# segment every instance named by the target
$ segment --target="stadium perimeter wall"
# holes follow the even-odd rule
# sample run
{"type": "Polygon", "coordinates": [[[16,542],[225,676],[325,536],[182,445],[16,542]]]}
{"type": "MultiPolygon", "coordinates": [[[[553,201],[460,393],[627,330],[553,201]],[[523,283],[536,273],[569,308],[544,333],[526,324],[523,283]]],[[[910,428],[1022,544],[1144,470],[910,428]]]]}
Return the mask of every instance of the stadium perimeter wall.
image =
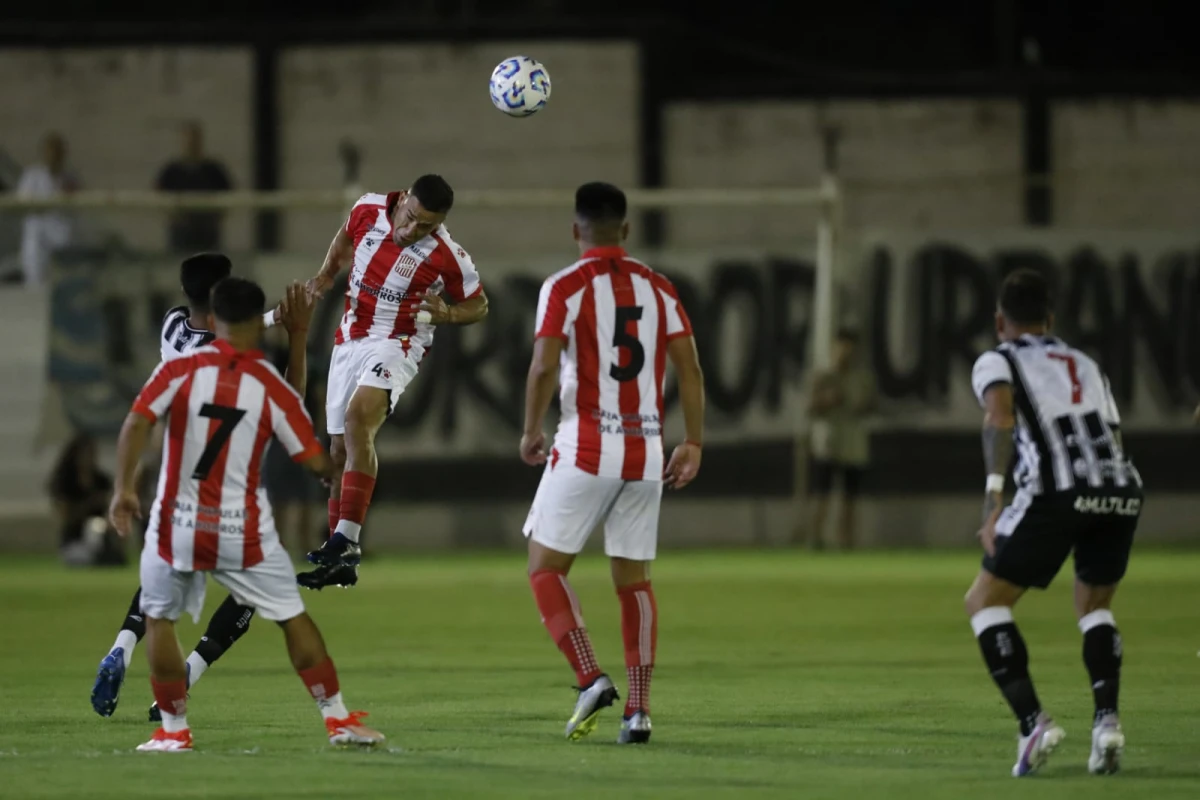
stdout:
{"type": "MultiPolygon", "coordinates": [[[[881,406],[873,425],[874,460],[862,513],[863,542],[872,545],[951,545],[969,542],[977,520],[979,485],[978,409],[968,385],[973,357],[990,345],[992,288],[1000,272],[1020,263],[1047,269],[1060,284],[1059,332],[1093,352],[1107,368],[1123,412],[1127,442],[1151,489],[1145,528],[1147,541],[1194,542],[1200,511],[1200,477],[1193,457],[1200,444],[1188,421],[1200,379],[1200,262],[1190,235],[1087,232],[863,232],[844,243],[839,301],[842,319],[863,330],[867,361],[880,384],[881,406]]],[[[667,251],[647,255],[648,261],[674,278],[695,325],[709,385],[710,419],[704,474],[691,490],[669,499],[664,512],[664,544],[766,544],[787,541],[803,508],[795,486],[795,442],[806,430],[804,406],[812,264],[805,247],[788,252],[730,251],[722,254],[667,251]]],[[[516,542],[538,475],[515,460],[536,295],[542,279],[572,258],[567,252],[519,261],[479,260],[494,311],[480,327],[442,331],[418,379],[381,436],[381,493],[371,528],[380,541],[402,546],[499,545],[516,542]]],[[[72,429],[91,430],[110,442],[134,393],[157,359],[155,343],[161,312],[176,300],[172,269],[160,261],[59,269],[52,297],[48,371],[52,380],[40,427],[53,443],[72,429]]],[[[269,288],[310,274],[310,259],[294,255],[242,261],[269,288]]],[[[311,340],[314,380],[323,374],[341,307],[335,298],[320,307],[311,340]]],[[[668,413],[668,436],[681,436],[679,413],[668,413]]]]}

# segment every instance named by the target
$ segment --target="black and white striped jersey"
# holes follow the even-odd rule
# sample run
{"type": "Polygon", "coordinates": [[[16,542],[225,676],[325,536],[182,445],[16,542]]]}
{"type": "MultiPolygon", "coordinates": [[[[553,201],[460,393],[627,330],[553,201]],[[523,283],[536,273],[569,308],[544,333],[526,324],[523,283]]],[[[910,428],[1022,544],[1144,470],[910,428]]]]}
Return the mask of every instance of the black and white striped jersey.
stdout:
{"type": "Polygon", "coordinates": [[[972,371],[973,390],[982,405],[985,391],[998,382],[1012,385],[1017,422],[1015,433],[1017,463],[1014,478],[1019,489],[1032,496],[1060,492],[1087,493],[1098,489],[1141,488],[1141,478],[1132,462],[1126,457],[1114,433],[1120,426],[1120,416],[1107,378],[1093,359],[1055,337],[1026,335],[979,356],[972,371]]]}
{"type": "Polygon", "coordinates": [[[194,328],[189,324],[190,312],[186,306],[179,306],[168,311],[163,320],[160,342],[160,352],[162,361],[168,361],[179,358],[190,353],[195,349],[208,344],[215,340],[215,333],[194,328]]]}

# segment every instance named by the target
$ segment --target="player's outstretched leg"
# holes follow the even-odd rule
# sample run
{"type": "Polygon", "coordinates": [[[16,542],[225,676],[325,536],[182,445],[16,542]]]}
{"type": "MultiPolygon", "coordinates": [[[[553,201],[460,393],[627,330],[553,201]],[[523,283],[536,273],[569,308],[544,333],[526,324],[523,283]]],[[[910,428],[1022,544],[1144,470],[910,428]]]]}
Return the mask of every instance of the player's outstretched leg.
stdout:
{"type": "Polygon", "coordinates": [[[1018,759],[1012,770],[1013,777],[1021,777],[1032,773],[1042,766],[1065,736],[1065,732],[1042,709],[1028,669],[1028,650],[1013,618],[1012,606],[1025,590],[985,572],[981,573],[967,594],[966,609],[985,662],[993,679],[1019,722],[1018,759]]]}
{"type": "Polygon", "coordinates": [[[319,549],[308,553],[308,559],[319,567],[298,577],[298,582],[307,588],[316,589],[331,585],[354,585],[357,581],[356,568],[361,558],[360,535],[375,487],[378,465],[374,439],[386,419],[391,405],[391,390],[359,384],[347,405],[343,441],[346,458],[340,489],[339,518],[334,534],[319,549]]]}
{"type": "Polygon", "coordinates": [[[112,647],[99,664],[91,696],[91,703],[97,714],[107,717],[113,714],[117,706],[127,667],[131,662],[135,647],[146,634],[146,625],[141,610],[141,591],[140,586],[132,600],[120,630],[112,647]]]}
{"type": "Polygon", "coordinates": [[[360,723],[367,714],[361,711],[348,711],[342,697],[337,673],[318,628],[306,612],[281,623],[292,664],[315,701],[324,720],[330,744],[372,746],[385,741],[384,735],[360,723]]]}
{"type": "Polygon", "coordinates": [[[155,699],[161,710],[162,723],[149,741],[137,747],[138,752],[187,752],[192,750],[193,742],[186,715],[187,705],[187,684],[185,663],[179,645],[173,620],[147,618],[147,652],[151,675],[150,679],[155,699]]]}
{"type": "Polygon", "coordinates": [[[657,609],[653,588],[644,571],[644,563],[613,559],[613,579],[618,581],[617,592],[620,602],[623,640],[628,682],[628,692],[618,742],[632,744],[647,743],[651,735],[650,704],[650,689],[657,642],[657,609]],[[627,567],[637,568],[641,580],[621,586],[622,574],[631,572],[627,567]]]}
{"type": "Polygon", "coordinates": [[[1118,716],[1118,699],[1123,651],[1122,641],[1112,611],[1108,608],[1116,587],[1092,587],[1077,581],[1076,590],[1076,606],[1080,614],[1079,627],[1083,635],[1083,658],[1092,686],[1094,705],[1092,744],[1088,767],[1091,774],[1113,774],[1119,771],[1125,740],[1118,716]]]}
{"type": "Polygon", "coordinates": [[[609,677],[599,668],[581,612],[579,602],[567,580],[567,573],[574,556],[553,551],[531,540],[529,577],[532,589],[544,626],[575,672],[579,696],[565,730],[566,737],[574,742],[596,730],[599,712],[619,699],[617,691],[609,677]]]}
{"type": "MultiPolygon", "coordinates": [[[[311,571],[297,574],[297,583],[304,588],[318,591],[327,586],[346,588],[356,585],[358,579],[357,566],[336,563],[331,566],[322,565],[311,571]]],[[[342,483],[346,462],[346,454],[344,434],[333,434],[330,443],[330,455],[336,470],[330,490],[330,497],[328,503],[328,535],[330,539],[335,535],[340,517],[340,510],[342,483]]],[[[308,553],[307,557],[311,562],[321,558],[319,549],[308,553]]]]}
{"type": "MultiPolygon", "coordinates": [[[[229,595],[213,614],[204,634],[186,661],[188,690],[198,682],[206,670],[214,663],[247,631],[254,612],[253,608],[239,604],[229,595]]],[[[157,702],[150,707],[149,718],[151,722],[161,722],[161,717],[157,702]]]]}

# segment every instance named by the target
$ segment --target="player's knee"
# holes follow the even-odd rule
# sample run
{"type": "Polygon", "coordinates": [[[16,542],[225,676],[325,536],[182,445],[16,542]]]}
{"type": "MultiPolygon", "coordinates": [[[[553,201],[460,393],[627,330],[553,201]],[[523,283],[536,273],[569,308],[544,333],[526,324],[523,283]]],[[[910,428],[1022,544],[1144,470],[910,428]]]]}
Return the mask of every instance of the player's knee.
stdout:
{"type": "Polygon", "coordinates": [[[1110,609],[1117,589],[1116,584],[1110,585],[1098,586],[1087,584],[1077,579],[1075,593],[1075,603],[1077,616],[1081,618],[1095,611],[1110,609]]]}
{"type": "Polygon", "coordinates": [[[611,573],[614,585],[618,589],[649,581],[649,562],[633,560],[614,556],[611,560],[611,573]]]}
{"type": "Polygon", "coordinates": [[[531,538],[529,539],[527,572],[530,576],[539,571],[548,570],[565,573],[569,571],[575,559],[575,555],[557,551],[536,542],[531,538]]]}

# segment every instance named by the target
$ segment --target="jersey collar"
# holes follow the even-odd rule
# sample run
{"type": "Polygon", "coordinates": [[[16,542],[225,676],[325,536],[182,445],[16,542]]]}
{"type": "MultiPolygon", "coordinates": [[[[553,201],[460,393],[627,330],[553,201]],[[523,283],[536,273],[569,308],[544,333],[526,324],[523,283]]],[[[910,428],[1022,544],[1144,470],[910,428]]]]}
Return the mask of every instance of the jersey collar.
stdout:
{"type": "Polygon", "coordinates": [[[623,247],[617,246],[604,246],[602,247],[594,247],[584,252],[581,257],[582,259],[597,258],[623,258],[627,256],[627,252],[623,247]]]}
{"type": "Polygon", "coordinates": [[[217,339],[211,345],[224,355],[231,355],[237,357],[241,357],[258,360],[264,358],[263,353],[258,349],[243,351],[237,351],[228,341],[221,339],[217,339]]]}

